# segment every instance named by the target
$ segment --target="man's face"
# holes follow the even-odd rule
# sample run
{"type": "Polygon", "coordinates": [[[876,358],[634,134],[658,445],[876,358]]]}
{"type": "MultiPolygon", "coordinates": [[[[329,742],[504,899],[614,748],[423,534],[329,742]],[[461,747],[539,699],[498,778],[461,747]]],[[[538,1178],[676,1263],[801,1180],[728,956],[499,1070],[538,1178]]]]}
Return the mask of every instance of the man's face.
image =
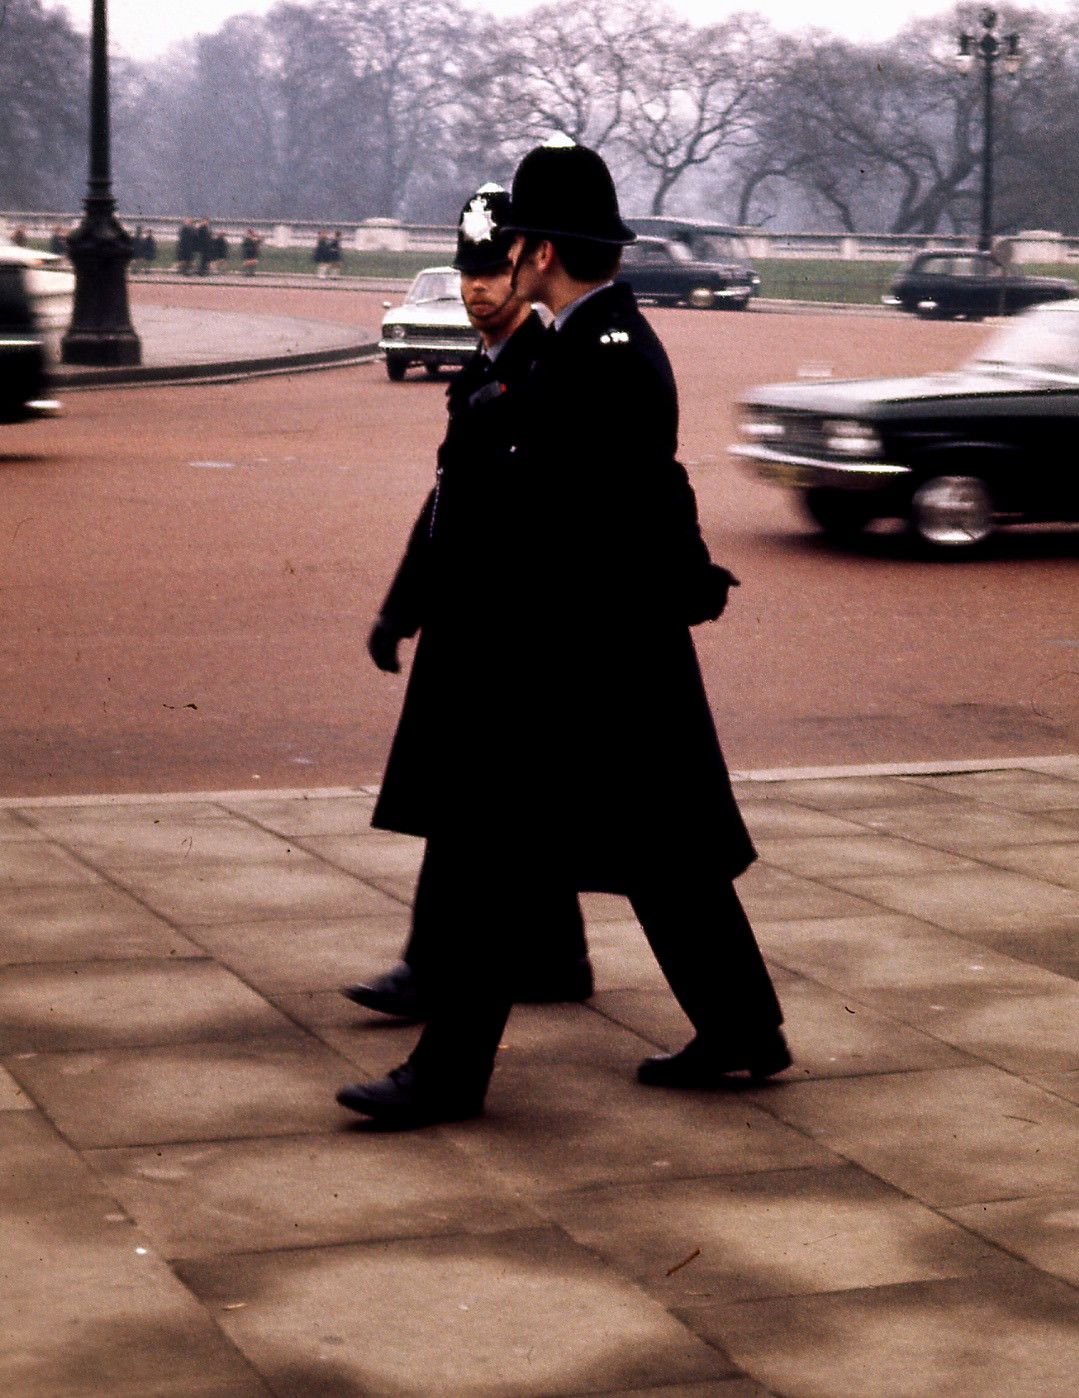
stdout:
{"type": "Polygon", "coordinates": [[[508,263],[479,273],[461,272],[460,277],[462,299],[471,322],[487,343],[495,343],[510,333],[527,312],[528,304],[515,291],[512,284],[511,268],[508,263]]]}

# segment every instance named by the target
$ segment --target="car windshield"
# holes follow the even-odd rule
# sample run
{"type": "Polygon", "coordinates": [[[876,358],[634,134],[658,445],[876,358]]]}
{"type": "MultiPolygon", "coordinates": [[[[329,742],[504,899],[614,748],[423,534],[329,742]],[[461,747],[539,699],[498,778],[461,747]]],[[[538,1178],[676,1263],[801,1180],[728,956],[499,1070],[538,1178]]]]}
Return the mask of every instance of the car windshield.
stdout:
{"type": "Polygon", "coordinates": [[[728,235],[708,234],[710,235],[697,235],[694,241],[697,257],[701,260],[727,262],[745,258],[745,250],[728,235]]]}
{"type": "Polygon", "coordinates": [[[446,271],[444,272],[423,272],[418,275],[410,290],[406,299],[411,303],[446,300],[457,301],[461,299],[459,278],[456,272],[446,271]]]}
{"type": "Polygon", "coordinates": [[[997,331],[971,362],[972,366],[1057,372],[1073,376],[1079,374],[1079,309],[1064,311],[1049,308],[1019,316],[1009,325],[997,331]]]}

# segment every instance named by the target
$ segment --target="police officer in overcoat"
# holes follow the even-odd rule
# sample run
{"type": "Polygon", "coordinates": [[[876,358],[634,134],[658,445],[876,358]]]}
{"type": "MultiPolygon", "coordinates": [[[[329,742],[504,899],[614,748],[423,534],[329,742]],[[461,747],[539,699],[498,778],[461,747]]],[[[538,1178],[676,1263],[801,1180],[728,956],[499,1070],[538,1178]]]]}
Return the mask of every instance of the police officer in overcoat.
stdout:
{"type": "Polygon", "coordinates": [[[677,461],[677,392],[667,356],[626,285],[615,281],[621,248],[635,237],[621,219],[611,174],[598,154],[561,137],[525,156],[514,178],[508,227],[518,232],[512,252],[517,292],[545,304],[555,317],[530,376],[514,399],[502,461],[487,474],[464,582],[446,588],[460,686],[451,727],[428,731],[405,780],[396,779],[392,759],[372,821],[379,827],[425,834],[442,871],[442,924],[430,970],[428,1019],[413,1054],[387,1077],[342,1089],[338,1101],[384,1125],[400,1128],[479,1115],[509,1010],[519,945],[505,934],[504,910],[539,884],[626,894],[695,1036],[679,1053],[645,1059],[638,1080],[657,1087],[722,1087],[735,1073],[765,1079],[790,1065],[778,1000],[732,883],[754,858],[718,743],[689,628],[721,615],[733,577],[708,557],[686,471],[677,461]]]}
{"type": "MultiPolygon", "coordinates": [[[[399,642],[420,632],[421,639],[384,785],[390,794],[434,779],[430,748],[450,741],[456,729],[473,721],[458,711],[476,702],[468,689],[461,693],[457,672],[469,663],[462,633],[489,586],[472,572],[489,547],[483,534],[500,522],[490,518],[490,472],[501,472],[507,454],[511,398],[529,374],[544,333],[543,321],[513,287],[509,254],[513,236],[501,228],[511,203],[505,189],[487,182],[466,202],[459,217],[454,267],[461,274],[462,298],[482,345],[449,384],[447,433],[438,453],[437,487],[427,497],[369,640],[370,655],[381,670],[397,673],[399,642]]],[[[523,948],[513,998],[532,1001],[583,1000],[592,993],[593,983],[576,891],[544,880],[530,890],[527,902],[506,916],[523,948]]],[[[422,865],[414,903],[412,931],[400,962],[385,973],[341,990],[353,1002],[386,1014],[422,1020],[427,1009],[421,987],[429,942],[442,934],[442,903],[437,853],[422,865]]],[[[429,833],[426,821],[409,822],[419,834],[429,833]]]]}

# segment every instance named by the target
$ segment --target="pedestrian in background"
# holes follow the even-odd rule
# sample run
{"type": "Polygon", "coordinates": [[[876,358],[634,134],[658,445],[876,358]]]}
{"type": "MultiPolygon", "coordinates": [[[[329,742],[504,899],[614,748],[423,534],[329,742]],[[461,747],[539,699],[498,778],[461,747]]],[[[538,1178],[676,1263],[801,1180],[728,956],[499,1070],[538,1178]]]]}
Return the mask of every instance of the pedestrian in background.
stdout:
{"type": "Polygon", "coordinates": [[[226,264],[229,254],[229,249],[227,237],[224,231],[211,231],[210,243],[211,261],[210,271],[217,273],[221,271],[226,264]]]}
{"type": "Polygon", "coordinates": [[[198,274],[204,276],[209,274],[212,270],[214,239],[213,231],[209,220],[204,218],[197,224],[195,232],[195,244],[198,260],[198,274]]]}
{"type": "Polygon", "coordinates": [[[257,273],[261,254],[261,237],[255,230],[249,227],[245,230],[241,245],[242,268],[244,275],[253,276],[257,273]]]}
{"type": "Polygon", "coordinates": [[[334,278],[340,275],[342,260],[342,237],[341,230],[337,230],[327,239],[327,260],[328,274],[334,278]]]}
{"type": "MultiPolygon", "coordinates": [[[[544,325],[532,307],[513,291],[509,253],[513,237],[501,228],[511,200],[499,185],[484,184],[466,204],[459,217],[454,267],[460,272],[463,301],[482,346],[449,384],[447,432],[438,452],[437,484],[425,502],[369,640],[369,653],[380,670],[398,673],[400,641],[421,633],[386,780],[395,788],[452,782],[454,757],[440,736],[453,733],[462,743],[484,716],[462,656],[468,652],[475,617],[487,610],[490,581],[486,574],[488,532],[500,528],[498,475],[505,469],[514,397],[527,378],[544,335],[544,325]]],[[[593,981],[575,889],[538,881],[506,916],[506,934],[519,944],[518,966],[512,989],[514,999],[533,1001],[583,1000],[592,994],[593,981]]],[[[427,1013],[429,968],[437,959],[446,916],[445,862],[441,857],[442,824],[453,823],[448,814],[431,816],[430,836],[415,898],[411,934],[400,962],[386,973],[342,990],[347,999],[386,1014],[421,1020],[427,1013]]]]}
{"type": "Polygon", "coordinates": [[[188,218],[183,220],[178,230],[176,248],[176,270],[183,275],[191,275],[198,249],[198,233],[193,219],[188,218]]]}
{"type": "Polygon", "coordinates": [[[719,746],[688,627],[720,616],[734,578],[709,560],[686,471],[677,461],[677,392],[666,352],[617,274],[621,248],[636,236],[621,220],[614,184],[600,155],[563,138],[526,155],[515,176],[507,228],[518,231],[511,254],[518,295],[545,304],[555,318],[532,371],[512,400],[501,468],[486,475],[491,496],[472,568],[488,582],[481,599],[459,623],[457,724],[427,730],[403,771],[390,758],[372,825],[425,837],[441,871],[440,924],[425,982],[429,1001],[424,1029],[410,1057],[385,1077],[343,1089],[337,1101],[386,1125],[403,1128],[479,1115],[512,1001],[519,949],[505,912],[526,903],[536,888],[626,894],[695,1036],[680,1053],[647,1058],[637,1071],[646,1086],[720,1088],[735,1074],[764,1079],[790,1066],[779,1003],[732,882],[755,858],[719,746]]]}

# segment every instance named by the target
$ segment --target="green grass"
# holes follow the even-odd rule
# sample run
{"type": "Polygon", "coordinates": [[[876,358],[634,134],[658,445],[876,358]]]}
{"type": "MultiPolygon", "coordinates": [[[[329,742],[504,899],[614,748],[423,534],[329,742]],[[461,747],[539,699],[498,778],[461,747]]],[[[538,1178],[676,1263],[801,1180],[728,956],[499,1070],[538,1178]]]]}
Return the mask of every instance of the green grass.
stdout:
{"type": "MultiPolygon", "coordinates": [[[[761,279],[761,295],[767,298],[878,305],[894,276],[907,259],[872,261],[802,258],[757,259],[753,264],[761,279]]],[[[400,252],[384,251],[362,252],[345,249],[341,265],[341,275],[382,279],[409,279],[425,267],[449,260],[449,256],[419,251],[400,252]]],[[[264,244],[260,267],[262,274],[316,274],[310,248],[275,249],[264,244]]],[[[1029,274],[1071,278],[1079,286],[1079,264],[1024,264],[1020,270],[1029,274]]],[[[171,240],[159,240],[156,267],[162,270],[171,269],[175,259],[175,243],[171,240]]],[[[230,254],[224,269],[236,273],[241,268],[238,240],[230,240],[230,254]]],[[[45,240],[30,239],[32,247],[46,247],[45,240]]]]}

